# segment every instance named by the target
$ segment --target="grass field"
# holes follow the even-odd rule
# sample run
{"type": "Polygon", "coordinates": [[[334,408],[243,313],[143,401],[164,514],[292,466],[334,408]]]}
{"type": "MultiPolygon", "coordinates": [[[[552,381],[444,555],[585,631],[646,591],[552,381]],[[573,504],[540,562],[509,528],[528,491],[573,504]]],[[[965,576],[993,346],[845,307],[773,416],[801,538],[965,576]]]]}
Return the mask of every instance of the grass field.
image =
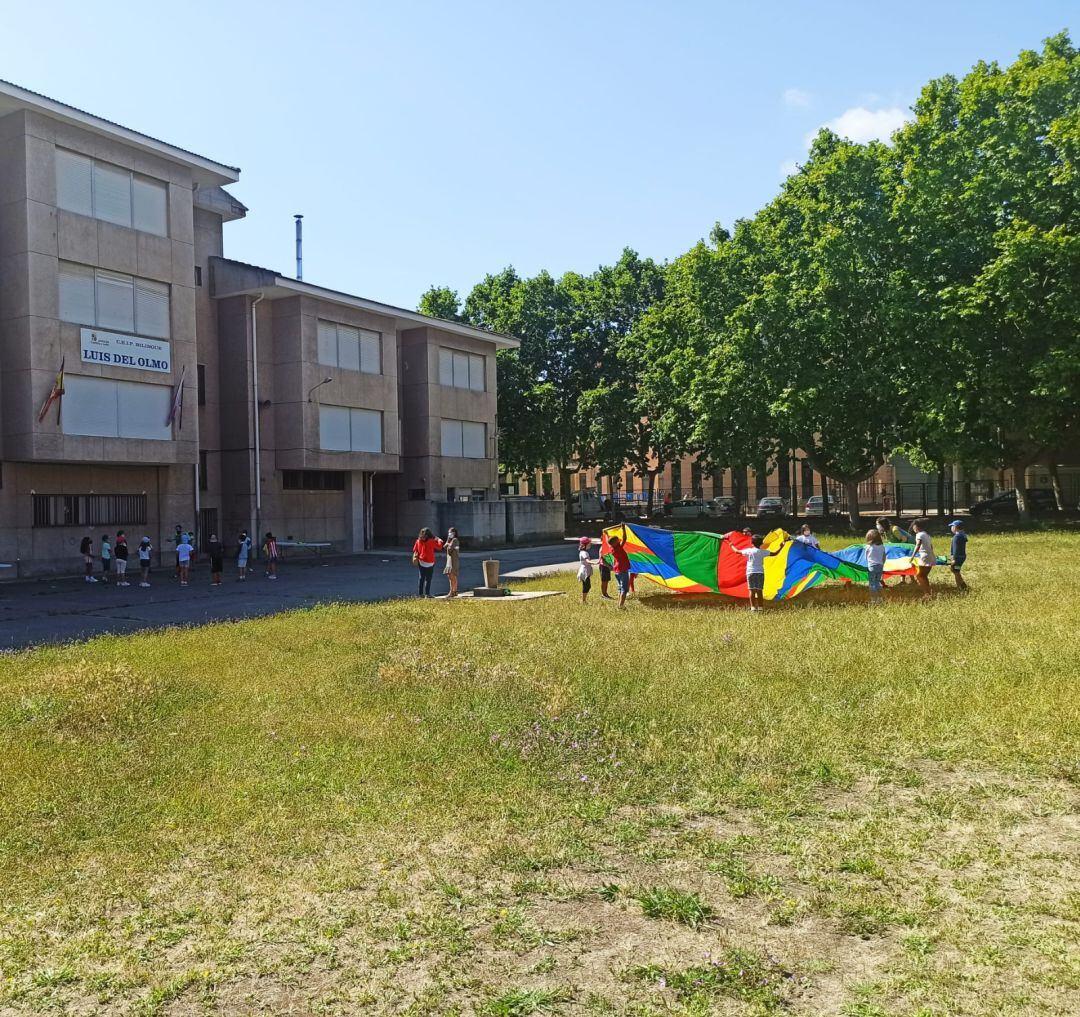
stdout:
{"type": "MultiPolygon", "coordinates": [[[[402,601],[383,605],[333,606],[256,621],[125,637],[9,656],[0,660],[0,1013],[257,1013],[560,1014],[1071,1015],[1080,1011],[1080,695],[1080,534],[974,537],[966,598],[944,592],[928,605],[895,590],[880,609],[866,606],[865,590],[821,591],[756,616],[721,599],[683,601],[645,583],[627,611],[558,596],[516,605],[402,601]]],[[[571,574],[532,584],[574,592],[571,574]]]]}

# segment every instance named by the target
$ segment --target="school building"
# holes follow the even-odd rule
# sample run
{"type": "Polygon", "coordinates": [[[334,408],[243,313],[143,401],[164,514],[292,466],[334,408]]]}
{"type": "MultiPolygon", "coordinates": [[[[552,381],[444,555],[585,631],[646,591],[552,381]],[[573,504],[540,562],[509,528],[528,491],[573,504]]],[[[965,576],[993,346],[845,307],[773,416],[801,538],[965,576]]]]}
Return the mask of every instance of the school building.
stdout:
{"type": "Polygon", "coordinates": [[[136,541],[145,534],[165,552],[175,524],[232,542],[241,530],[348,551],[411,542],[420,526],[458,525],[468,547],[561,536],[562,515],[541,502],[499,500],[495,353],[518,346],[517,340],[327,288],[225,257],[225,228],[248,211],[230,191],[241,171],[9,83],[0,83],[0,562],[23,574],[75,570],[80,539],[124,529],[136,541]]]}

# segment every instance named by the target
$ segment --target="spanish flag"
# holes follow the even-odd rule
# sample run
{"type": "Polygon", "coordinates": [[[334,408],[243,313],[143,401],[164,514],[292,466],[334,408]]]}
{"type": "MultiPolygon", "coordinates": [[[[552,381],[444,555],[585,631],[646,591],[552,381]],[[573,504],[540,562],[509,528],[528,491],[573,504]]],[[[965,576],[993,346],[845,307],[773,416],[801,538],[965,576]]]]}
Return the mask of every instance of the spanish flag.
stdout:
{"type": "MultiPolygon", "coordinates": [[[[50,392],[42,405],[38,415],[38,422],[42,422],[51,406],[55,402],[59,402],[62,398],[64,394],[64,366],[66,358],[62,358],[61,366],[57,374],[50,392]]],[[[62,401],[58,406],[57,424],[60,420],[60,414],[62,406],[62,401]]]]}
{"type": "Polygon", "coordinates": [[[184,365],[179,381],[175,387],[169,413],[166,422],[166,426],[176,421],[178,429],[182,429],[183,398],[184,382],[186,375],[186,365],[184,365]]]}

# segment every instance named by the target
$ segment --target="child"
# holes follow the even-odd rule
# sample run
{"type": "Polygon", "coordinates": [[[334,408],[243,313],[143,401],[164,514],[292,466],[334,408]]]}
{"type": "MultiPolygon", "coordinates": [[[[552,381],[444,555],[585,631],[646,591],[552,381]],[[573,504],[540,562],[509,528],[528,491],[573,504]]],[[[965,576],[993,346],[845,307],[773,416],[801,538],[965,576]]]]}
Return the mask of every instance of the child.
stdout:
{"type": "Polygon", "coordinates": [[[222,581],[223,561],[224,549],[222,544],[218,539],[216,534],[211,534],[210,541],[207,549],[210,557],[210,565],[212,576],[212,586],[222,586],[222,581]]]}
{"type": "Polygon", "coordinates": [[[172,540],[175,547],[175,573],[174,578],[179,579],[181,574],[180,565],[179,545],[186,540],[185,535],[182,525],[176,524],[172,540]]]}
{"type": "Polygon", "coordinates": [[[963,520],[956,519],[949,524],[952,537],[950,550],[951,568],[958,590],[965,591],[969,588],[960,572],[966,560],[966,549],[968,537],[964,529],[963,520]]]}
{"type": "Polygon", "coordinates": [[[151,556],[153,548],[150,540],[148,536],[144,536],[141,541],[138,550],[138,554],[141,576],[140,587],[145,588],[150,587],[149,577],[151,565],[151,556]]]}
{"type": "Polygon", "coordinates": [[[817,539],[814,535],[809,524],[803,524],[799,533],[794,539],[816,550],[820,550],[820,545],[817,539]]]}
{"type": "MultiPolygon", "coordinates": [[[[763,590],[764,586],[764,560],[769,557],[777,555],[790,540],[784,540],[775,550],[769,551],[762,548],[763,537],[754,534],[751,538],[752,548],[737,548],[732,545],[732,550],[746,558],[746,579],[751,601],[750,610],[756,612],[764,610],[763,590]]],[[[728,539],[726,535],[721,538],[721,542],[728,539]]]]}
{"type": "Polygon", "coordinates": [[[876,528],[867,531],[865,544],[866,562],[869,575],[869,592],[871,600],[879,600],[886,557],[886,553],[883,540],[880,531],[876,528]]]}
{"type": "Polygon", "coordinates": [[[620,609],[625,609],[625,603],[631,588],[631,567],[629,557],[622,544],[621,538],[617,536],[612,536],[609,541],[613,563],[613,570],[619,593],[619,600],[618,605],[620,609]]]}
{"type": "Polygon", "coordinates": [[[116,561],[117,585],[125,587],[130,585],[126,578],[126,573],[128,561],[128,549],[125,531],[119,530],[116,536],[116,542],[114,551],[116,561]]]}
{"type": "Polygon", "coordinates": [[[277,580],[277,574],[278,546],[276,540],[271,531],[267,531],[263,544],[262,549],[267,561],[265,574],[268,579],[277,580]]]}
{"type": "Polygon", "coordinates": [[[589,558],[589,550],[591,546],[591,538],[584,536],[579,539],[579,564],[577,576],[581,584],[581,601],[583,605],[587,603],[587,597],[591,589],[591,580],[594,562],[589,558]]]}
{"type": "Polygon", "coordinates": [[[188,540],[186,534],[182,534],[181,542],[176,545],[176,552],[178,557],[180,570],[180,585],[185,588],[188,584],[188,579],[191,557],[194,549],[188,540]]]}
{"type": "Polygon", "coordinates": [[[238,576],[239,581],[245,581],[248,568],[248,563],[251,547],[251,540],[246,531],[242,531],[239,535],[237,556],[238,576]]]}
{"type": "Polygon", "coordinates": [[[80,546],[80,554],[83,556],[85,573],[84,578],[84,583],[97,583],[97,579],[93,577],[92,573],[93,569],[93,551],[92,538],[88,535],[83,537],[80,546]]]}
{"type": "Polygon", "coordinates": [[[109,582],[109,574],[112,568],[112,548],[107,534],[104,534],[101,539],[100,553],[102,568],[102,577],[101,582],[107,585],[109,582]]]}
{"type": "Polygon", "coordinates": [[[912,523],[912,530],[915,536],[915,550],[912,556],[912,562],[917,568],[915,580],[923,592],[922,600],[929,600],[931,596],[931,590],[928,578],[932,567],[936,562],[931,539],[923,520],[917,520],[912,523]]]}
{"type": "MultiPolygon", "coordinates": [[[[887,517],[882,516],[876,520],[876,527],[884,544],[905,544],[913,542],[912,535],[895,524],[887,517]]],[[[910,576],[901,576],[899,586],[912,581],[910,576]]]]}
{"type": "Polygon", "coordinates": [[[602,599],[613,599],[608,592],[612,574],[610,566],[604,561],[602,557],[597,558],[600,577],[601,595],[602,599]]]}

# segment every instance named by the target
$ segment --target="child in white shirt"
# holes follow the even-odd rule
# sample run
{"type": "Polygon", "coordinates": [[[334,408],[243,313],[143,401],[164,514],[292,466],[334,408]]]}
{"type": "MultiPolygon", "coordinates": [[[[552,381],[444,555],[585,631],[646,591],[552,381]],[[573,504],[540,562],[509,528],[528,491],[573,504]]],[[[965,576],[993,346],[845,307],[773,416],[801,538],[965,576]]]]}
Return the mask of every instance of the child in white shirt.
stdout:
{"type": "MultiPolygon", "coordinates": [[[[755,612],[764,610],[763,590],[764,586],[764,562],[766,558],[777,555],[790,540],[785,540],[774,550],[770,551],[761,547],[763,538],[759,535],[751,536],[752,548],[736,548],[733,544],[731,548],[746,559],[746,579],[751,601],[750,610],[755,612]]],[[[726,535],[721,540],[727,539],[726,535]]]]}
{"type": "Polygon", "coordinates": [[[176,549],[180,571],[180,585],[187,587],[191,556],[194,550],[193,546],[189,542],[187,534],[184,534],[180,543],[177,544],[176,549]]]}
{"type": "Polygon", "coordinates": [[[923,520],[916,520],[911,525],[911,529],[915,537],[915,549],[911,560],[917,571],[915,578],[916,582],[923,591],[923,600],[929,600],[931,596],[931,590],[929,579],[930,570],[936,561],[931,539],[923,520]]]}
{"type": "Polygon", "coordinates": [[[879,599],[882,586],[884,566],[886,558],[886,553],[881,533],[877,528],[867,531],[865,541],[866,562],[868,570],[869,591],[871,599],[875,600],[879,599]]]}
{"type": "Polygon", "coordinates": [[[581,603],[585,604],[591,588],[591,578],[595,561],[589,558],[589,550],[591,546],[591,538],[583,536],[579,541],[579,566],[577,572],[577,577],[581,584],[581,603]]]}

